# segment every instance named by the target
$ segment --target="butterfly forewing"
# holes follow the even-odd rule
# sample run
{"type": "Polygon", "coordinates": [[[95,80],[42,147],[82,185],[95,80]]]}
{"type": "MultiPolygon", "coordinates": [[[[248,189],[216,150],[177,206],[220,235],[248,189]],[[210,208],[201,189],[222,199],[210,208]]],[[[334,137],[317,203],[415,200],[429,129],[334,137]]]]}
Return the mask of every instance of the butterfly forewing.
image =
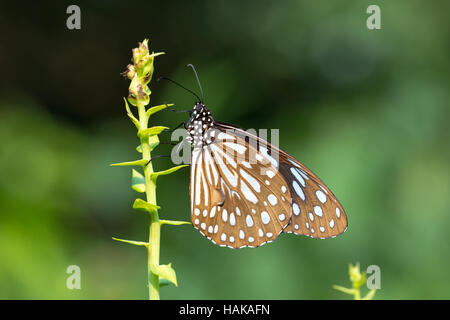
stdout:
{"type": "Polygon", "coordinates": [[[290,191],[284,179],[278,173],[278,162],[268,161],[266,155],[237,135],[229,131],[214,130],[208,133],[214,137],[214,142],[205,147],[195,148],[192,154],[191,179],[191,216],[194,226],[204,235],[216,244],[233,248],[250,247],[256,247],[274,240],[289,223],[291,212],[290,197],[290,191]]]}

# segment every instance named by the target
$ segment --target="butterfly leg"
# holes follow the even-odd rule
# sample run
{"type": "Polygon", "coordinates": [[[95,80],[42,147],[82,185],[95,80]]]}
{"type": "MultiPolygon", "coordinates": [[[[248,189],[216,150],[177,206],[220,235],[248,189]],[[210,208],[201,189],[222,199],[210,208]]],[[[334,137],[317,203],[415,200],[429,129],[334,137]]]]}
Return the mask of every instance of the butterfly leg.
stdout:
{"type": "Polygon", "coordinates": [[[174,146],[178,144],[175,142],[165,142],[161,141],[158,143],[163,144],[170,145],[174,146]]]}
{"type": "MultiPolygon", "coordinates": [[[[176,110],[174,106],[168,106],[167,109],[168,110],[169,110],[176,113],[187,113],[192,114],[193,112],[193,110],[192,109],[182,110],[176,110]]],[[[165,105],[169,105],[166,103],[165,103],[165,105]]]]}
{"type": "Polygon", "coordinates": [[[171,155],[155,155],[157,156],[152,156],[152,158],[146,163],[146,167],[150,162],[152,162],[153,159],[161,158],[166,157],[171,157],[171,155]]]}
{"type": "Polygon", "coordinates": [[[170,109],[170,111],[177,113],[187,113],[191,114],[193,113],[192,109],[184,110],[178,110],[170,109]]]}
{"type": "Polygon", "coordinates": [[[176,130],[182,126],[185,128],[186,128],[186,121],[184,121],[182,122],[174,128],[172,129],[166,129],[162,131],[164,132],[172,132],[176,130]]]}

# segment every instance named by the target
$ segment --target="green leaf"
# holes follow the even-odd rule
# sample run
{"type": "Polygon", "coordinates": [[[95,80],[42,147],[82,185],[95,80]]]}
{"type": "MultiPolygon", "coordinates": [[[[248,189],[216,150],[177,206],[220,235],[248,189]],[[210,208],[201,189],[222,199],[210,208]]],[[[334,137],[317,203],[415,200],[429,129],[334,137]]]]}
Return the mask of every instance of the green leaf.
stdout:
{"type": "Polygon", "coordinates": [[[148,138],[150,139],[149,140],[148,142],[150,151],[153,151],[155,147],[156,148],[159,145],[160,141],[159,142],[158,136],[152,136],[148,138]]]}
{"type": "Polygon", "coordinates": [[[127,98],[128,102],[134,106],[137,106],[136,98],[134,94],[130,93],[128,97],[127,98]]]}
{"type": "Polygon", "coordinates": [[[340,286],[337,285],[333,285],[333,288],[339,291],[352,295],[354,295],[356,290],[354,289],[347,288],[340,286]]]}
{"type": "Polygon", "coordinates": [[[166,279],[161,279],[160,277],[159,282],[159,287],[161,288],[165,286],[169,286],[173,285],[173,283],[166,279]]]}
{"type": "Polygon", "coordinates": [[[362,299],[363,300],[373,300],[374,297],[376,292],[376,288],[374,288],[370,290],[362,299]]]}
{"type": "Polygon", "coordinates": [[[112,239],[118,241],[134,245],[140,246],[144,246],[148,248],[149,244],[148,242],[137,241],[121,239],[112,237],[112,239]]]}
{"type": "Polygon", "coordinates": [[[154,127],[138,131],[138,135],[140,138],[144,138],[149,137],[160,134],[163,131],[169,129],[168,127],[160,126],[156,126],[154,127]]]}
{"type": "Polygon", "coordinates": [[[147,202],[142,199],[139,198],[135,200],[135,201],[133,204],[133,209],[135,209],[141,211],[146,211],[150,213],[156,212],[156,211],[161,208],[158,206],[147,202]]]}
{"type": "Polygon", "coordinates": [[[131,185],[132,189],[133,189],[138,192],[144,193],[146,189],[145,181],[145,177],[135,169],[132,169],[132,180],[131,185]]]}
{"type": "Polygon", "coordinates": [[[134,117],[134,116],[129,107],[126,99],[124,98],[126,109],[128,117],[129,117],[136,127],[138,130],[140,127],[139,121],[134,117]]]}
{"type": "Polygon", "coordinates": [[[159,276],[160,278],[168,280],[176,286],[177,286],[177,282],[175,270],[171,267],[171,262],[167,265],[151,266],[151,271],[155,274],[159,276]]]}
{"type": "Polygon", "coordinates": [[[169,107],[173,106],[175,104],[163,104],[165,105],[160,105],[149,108],[146,112],[147,117],[149,117],[153,114],[162,110],[169,107]]]}
{"type": "Polygon", "coordinates": [[[140,153],[142,153],[142,145],[140,145],[136,147],[136,151],[140,153]]]}
{"type": "Polygon", "coordinates": [[[143,166],[147,165],[148,161],[149,160],[142,159],[141,160],[137,160],[133,161],[125,162],[110,164],[110,166],[143,166]]]}
{"type": "Polygon", "coordinates": [[[155,181],[158,176],[163,175],[167,175],[172,173],[180,169],[189,166],[187,165],[178,165],[180,166],[173,167],[169,169],[163,171],[155,172],[151,174],[151,179],[155,181]]]}
{"type": "Polygon", "coordinates": [[[153,58],[157,56],[165,54],[165,52],[155,52],[157,53],[151,52],[153,53],[149,55],[153,58]]]}
{"type": "Polygon", "coordinates": [[[178,225],[191,224],[191,222],[183,221],[166,220],[160,220],[160,224],[162,225],[165,224],[177,226],[178,225]]]}

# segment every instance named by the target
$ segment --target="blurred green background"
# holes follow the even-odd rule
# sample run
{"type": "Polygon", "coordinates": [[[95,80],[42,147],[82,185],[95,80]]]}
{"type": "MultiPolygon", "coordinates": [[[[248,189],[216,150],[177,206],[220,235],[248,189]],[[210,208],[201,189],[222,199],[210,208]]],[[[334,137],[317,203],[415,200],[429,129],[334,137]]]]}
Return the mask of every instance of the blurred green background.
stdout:
{"type": "MultiPolygon", "coordinates": [[[[274,242],[256,249],[233,250],[217,247],[190,226],[162,227],[161,263],[172,262],[177,272],[179,288],[161,288],[162,299],[346,299],[350,297],[332,289],[333,283],[348,286],[347,263],[359,261],[363,269],[372,264],[381,266],[381,290],[377,292],[377,299],[450,299],[449,128],[449,1],[138,1],[80,1],[82,30],[70,32],[66,27],[66,9],[72,2],[14,2],[0,4],[0,71],[0,299],[147,299],[145,249],[112,241],[111,236],[144,241],[148,236],[148,217],[130,208],[137,195],[130,187],[131,169],[109,167],[110,163],[136,159],[137,133],[125,113],[122,97],[127,94],[128,82],[119,73],[124,70],[138,41],[150,37],[150,50],[167,52],[156,60],[156,76],[168,76],[197,91],[194,75],[186,66],[189,62],[196,66],[205,92],[205,101],[217,119],[248,128],[280,128],[280,146],[318,174],[342,202],[349,219],[349,230],[337,239],[319,240],[283,234],[274,242]],[[366,9],[371,3],[381,6],[382,30],[366,29],[366,9]],[[66,289],[66,268],[73,263],[81,268],[81,290],[66,289]]],[[[189,220],[189,169],[158,180],[158,200],[161,218],[189,220]]],[[[173,102],[181,109],[192,108],[194,98],[169,82],[151,82],[152,105],[173,102]]],[[[166,111],[154,116],[152,124],[174,127],[187,117],[166,111]]],[[[160,159],[153,165],[160,170],[172,166],[169,159],[160,159]]],[[[170,147],[161,145],[156,154],[167,154],[170,147]]]]}

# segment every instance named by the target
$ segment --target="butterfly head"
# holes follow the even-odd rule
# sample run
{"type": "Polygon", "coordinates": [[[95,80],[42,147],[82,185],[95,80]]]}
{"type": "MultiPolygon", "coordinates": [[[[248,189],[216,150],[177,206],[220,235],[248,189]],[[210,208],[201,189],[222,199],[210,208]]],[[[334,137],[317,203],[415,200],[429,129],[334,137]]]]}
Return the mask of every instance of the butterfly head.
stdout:
{"type": "Polygon", "coordinates": [[[207,108],[203,102],[196,102],[194,106],[192,114],[186,126],[186,128],[189,134],[188,138],[191,144],[199,147],[210,144],[212,142],[210,138],[207,133],[209,129],[213,127],[214,123],[214,120],[210,112],[207,108]]]}

